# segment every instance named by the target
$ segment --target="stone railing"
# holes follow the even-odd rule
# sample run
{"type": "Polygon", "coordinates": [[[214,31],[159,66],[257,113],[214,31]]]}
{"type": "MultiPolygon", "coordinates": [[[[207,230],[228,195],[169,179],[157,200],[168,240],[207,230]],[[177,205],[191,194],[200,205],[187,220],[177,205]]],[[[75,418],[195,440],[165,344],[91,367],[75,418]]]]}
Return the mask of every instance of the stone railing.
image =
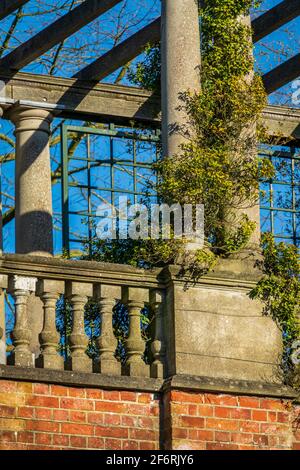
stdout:
{"type": "MultiPolygon", "coordinates": [[[[14,348],[8,359],[9,365],[30,368],[39,368],[59,370],[69,370],[88,373],[92,372],[113,375],[124,375],[160,378],[164,376],[165,362],[165,352],[163,324],[164,285],[159,280],[161,270],[145,271],[125,266],[85,261],[74,261],[18,255],[3,255],[0,259],[0,275],[2,292],[6,289],[14,298],[15,322],[12,334],[14,348]],[[63,294],[72,308],[72,328],[70,336],[70,358],[65,361],[58,351],[60,338],[56,328],[56,305],[58,298],[63,294]],[[97,339],[99,350],[99,358],[94,362],[86,353],[88,338],[85,331],[84,312],[85,306],[91,298],[98,305],[101,324],[100,334],[97,339]],[[125,360],[122,365],[116,358],[117,341],[113,329],[113,310],[118,300],[127,306],[128,324],[128,332],[125,342],[125,360]],[[142,337],[141,324],[141,311],[146,306],[150,306],[154,312],[154,330],[151,348],[153,360],[149,366],[144,361],[145,342],[142,337]],[[33,347],[36,340],[38,347],[33,347]]],[[[3,300],[0,325],[5,325],[5,310],[3,300]]],[[[0,328],[0,335],[4,337],[4,328],[0,328]]]]}

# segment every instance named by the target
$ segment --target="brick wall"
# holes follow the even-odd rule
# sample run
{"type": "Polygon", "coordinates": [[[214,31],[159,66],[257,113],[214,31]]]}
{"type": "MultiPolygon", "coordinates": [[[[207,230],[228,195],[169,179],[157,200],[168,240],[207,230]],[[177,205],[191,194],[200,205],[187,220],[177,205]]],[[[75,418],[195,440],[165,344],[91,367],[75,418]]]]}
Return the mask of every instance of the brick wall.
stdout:
{"type": "Polygon", "coordinates": [[[288,400],[195,392],[167,391],[162,398],[157,394],[123,391],[111,391],[34,383],[0,380],[0,450],[9,449],[64,449],[153,450],[160,448],[160,441],[164,441],[164,449],[198,450],[239,449],[300,449],[300,409],[291,404],[288,400]]]}
{"type": "Polygon", "coordinates": [[[290,401],[277,399],[245,396],[236,396],[224,394],[190,393],[171,391],[164,398],[165,405],[169,410],[165,425],[166,446],[173,449],[218,450],[231,450],[280,449],[284,450],[291,449],[300,449],[300,423],[298,419],[299,409],[293,407],[290,401]]]}
{"type": "Polygon", "coordinates": [[[107,391],[95,389],[74,388],[70,387],[35,383],[29,383],[1,380],[0,385],[0,450],[9,449],[68,449],[72,448],[121,450],[129,449],[136,450],[157,449],[159,440],[159,402],[157,397],[150,393],[139,393],[124,391],[107,391]]]}

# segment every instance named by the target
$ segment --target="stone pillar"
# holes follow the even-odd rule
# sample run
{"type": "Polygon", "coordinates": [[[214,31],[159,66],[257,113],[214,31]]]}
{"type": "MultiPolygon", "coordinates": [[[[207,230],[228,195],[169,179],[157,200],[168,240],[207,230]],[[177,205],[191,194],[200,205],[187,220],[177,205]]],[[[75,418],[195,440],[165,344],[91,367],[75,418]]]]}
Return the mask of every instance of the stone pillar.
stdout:
{"type": "Polygon", "coordinates": [[[35,278],[14,276],[10,281],[10,285],[9,288],[15,299],[15,326],[13,332],[13,339],[14,349],[11,360],[13,365],[23,367],[34,367],[34,355],[30,349],[30,343],[32,334],[31,331],[31,323],[29,322],[28,305],[28,299],[31,292],[35,292],[37,279],[35,278]]]}
{"type": "Polygon", "coordinates": [[[0,364],[6,364],[6,334],[5,330],[6,324],[5,305],[5,301],[4,290],[7,286],[7,276],[5,275],[0,275],[0,364]]]}
{"type": "Polygon", "coordinates": [[[162,27],[161,36],[162,58],[162,129],[163,151],[164,156],[172,156],[178,151],[178,147],[185,139],[183,127],[187,130],[187,117],[185,112],[180,107],[183,103],[180,99],[180,93],[188,91],[200,91],[200,65],[201,61],[200,50],[200,39],[198,5],[198,0],[162,0],[162,27]]]}
{"type": "Polygon", "coordinates": [[[56,304],[60,294],[64,292],[64,281],[44,280],[39,280],[37,284],[37,293],[43,302],[44,318],[43,329],[38,337],[40,337],[41,353],[36,362],[37,367],[49,369],[64,370],[64,361],[62,356],[58,354],[59,341],[60,337],[56,327],[56,304]]]}
{"type": "Polygon", "coordinates": [[[129,329],[128,336],[125,341],[126,362],[123,368],[123,375],[147,377],[149,374],[149,366],[146,365],[143,359],[143,355],[145,351],[145,346],[146,346],[141,334],[141,310],[144,308],[145,302],[149,301],[149,294],[148,289],[138,288],[124,288],[122,294],[122,302],[128,307],[129,323],[129,329]]]}
{"type": "Polygon", "coordinates": [[[92,360],[87,356],[86,351],[89,341],[85,332],[84,315],[84,309],[89,297],[92,297],[93,293],[93,288],[92,284],[73,282],[67,282],[66,287],[66,296],[72,307],[72,314],[73,318],[72,325],[72,332],[70,336],[70,341],[71,357],[68,366],[73,371],[92,372],[92,360]]]}
{"type": "Polygon", "coordinates": [[[166,349],[165,351],[164,332],[164,299],[164,295],[163,291],[158,290],[154,290],[150,292],[150,304],[153,310],[154,314],[154,318],[155,330],[154,339],[151,345],[151,349],[153,356],[153,361],[150,369],[151,377],[156,378],[164,378],[165,374],[165,357],[166,349]]]}
{"type": "Polygon", "coordinates": [[[52,116],[47,110],[23,107],[15,104],[9,111],[8,116],[15,124],[16,146],[16,163],[15,186],[16,211],[15,215],[16,237],[16,253],[44,256],[51,256],[53,252],[52,217],[52,200],[49,142],[50,126],[52,116]]]}
{"type": "Polygon", "coordinates": [[[121,363],[116,359],[115,354],[118,343],[113,330],[113,309],[116,304],[116,300],[121,299],[121,286],[103,285],[94,285],[94,296],[98,303],[100,311],[101,321],[101,333],[98,339],[99,351],[99,372],[109,375],[121,375],[121,363]]]}

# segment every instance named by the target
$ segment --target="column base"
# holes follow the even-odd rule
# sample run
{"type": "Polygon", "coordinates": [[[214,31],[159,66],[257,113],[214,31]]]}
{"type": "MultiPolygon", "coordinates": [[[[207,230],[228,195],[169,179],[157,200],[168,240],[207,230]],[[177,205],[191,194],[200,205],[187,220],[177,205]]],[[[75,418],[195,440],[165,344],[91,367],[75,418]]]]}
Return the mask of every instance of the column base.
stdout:
{"type": "Polygon", "coordinates": [[[17,366],[22,367],[34,367],[35,358],[33,353],[29,352],[22,351],[14,351],[7,361],[9,365],[17,366]]]}
{"type": "Polygon", "coordinates": [[[164,365],[161,363],[152,363],[150,367],[150,377],[153,378],[164,378],[164,365]]]}
{"type": "Polygon", "coordinates": [[[121,375],[121,363],[116,360],[112,359],[101,359],[94,362],[94,372],[95,372],[107,375],[121,375]]]}
{"type": "Polygon", "coordinates": [[[36,360],[36,367],[39,368],[49,369],[58,370],[64,370],[64,358],[56,354],[41,354],[36,360]]]}
{"type": "Polygon", "coordinates": [[[88,357],[80,356],[74,356],[76,357],[72,357],[67,360],[66,369],[68,370],[89,373],[93,372],[93,368],[92,361],[88,357]]]}
{"type": "Polygon", "coordinates": [[[124,364],[122,367],[122,375],[140,377],[149,377],[150,375],[149,365],[144,364],[146,363],[140,362],[131,362],[124,364]]]}

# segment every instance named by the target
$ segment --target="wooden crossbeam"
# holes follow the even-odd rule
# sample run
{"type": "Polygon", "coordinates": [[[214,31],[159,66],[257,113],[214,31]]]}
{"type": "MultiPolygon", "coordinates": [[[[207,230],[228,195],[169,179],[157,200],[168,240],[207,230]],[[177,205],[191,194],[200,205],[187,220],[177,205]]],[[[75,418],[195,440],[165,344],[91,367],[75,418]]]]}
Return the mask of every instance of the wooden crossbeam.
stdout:
{"type": "Polygon", "coordinates": [[[96,60],[75,74],[73,78],[78,78],[78,79],[99,81],[127,63],[138,55],[143,51],[147,44],[151,43],[152,45],[160,40],[160,30],[161,20],[158,18],[147,26],[143,28],[118,45],[113,48],[96,60]]]}
{"type": "MultiPolygon", "coordinates": [[[[75,74],[74,78],[89,80],[95,80],[99,81],[107,76],[139,55],[148,43],[153,44],[159,41],[160,37],[160,25],[161,19],[159,18],[132,36],[127,39],[75,74]]],[[[252,22],[253,32],[253,41],[256,42],[281,26],[295,18],[300,14],[300,0],[285,0],[278,5],[256,19],[252,22]]]]}
{"type": "Polygon", "coordinates": [[[269,94],[275,91],[290,82],[297,78],[300,74],[300,52],[298,54],[289,59],[267,73],[262,76],[265,87],[267,93],[269,94]]]}
{"type": "Polygon", "coordinates": [[[0,20],[1,20],[28,2],[30,0],[1,0],[0,9],[0,20]]]}
{"type": "Polygon", "coordinates": [[[0,61],[0,68],[3,69],[19,70],[33,61],[56,45],[60,43],[89,23],[122,1],[123,0],[85,0],[84,2],[51,24],[43,30],[5,56],[0,61]]]}
{"type": "Polygon", "coordinates": [[[266,36],[295,18],[300,15],[300,0],[284,0],[257,18],[252,21],[253,35],[253,41],[256,42],[266,36]]]}

